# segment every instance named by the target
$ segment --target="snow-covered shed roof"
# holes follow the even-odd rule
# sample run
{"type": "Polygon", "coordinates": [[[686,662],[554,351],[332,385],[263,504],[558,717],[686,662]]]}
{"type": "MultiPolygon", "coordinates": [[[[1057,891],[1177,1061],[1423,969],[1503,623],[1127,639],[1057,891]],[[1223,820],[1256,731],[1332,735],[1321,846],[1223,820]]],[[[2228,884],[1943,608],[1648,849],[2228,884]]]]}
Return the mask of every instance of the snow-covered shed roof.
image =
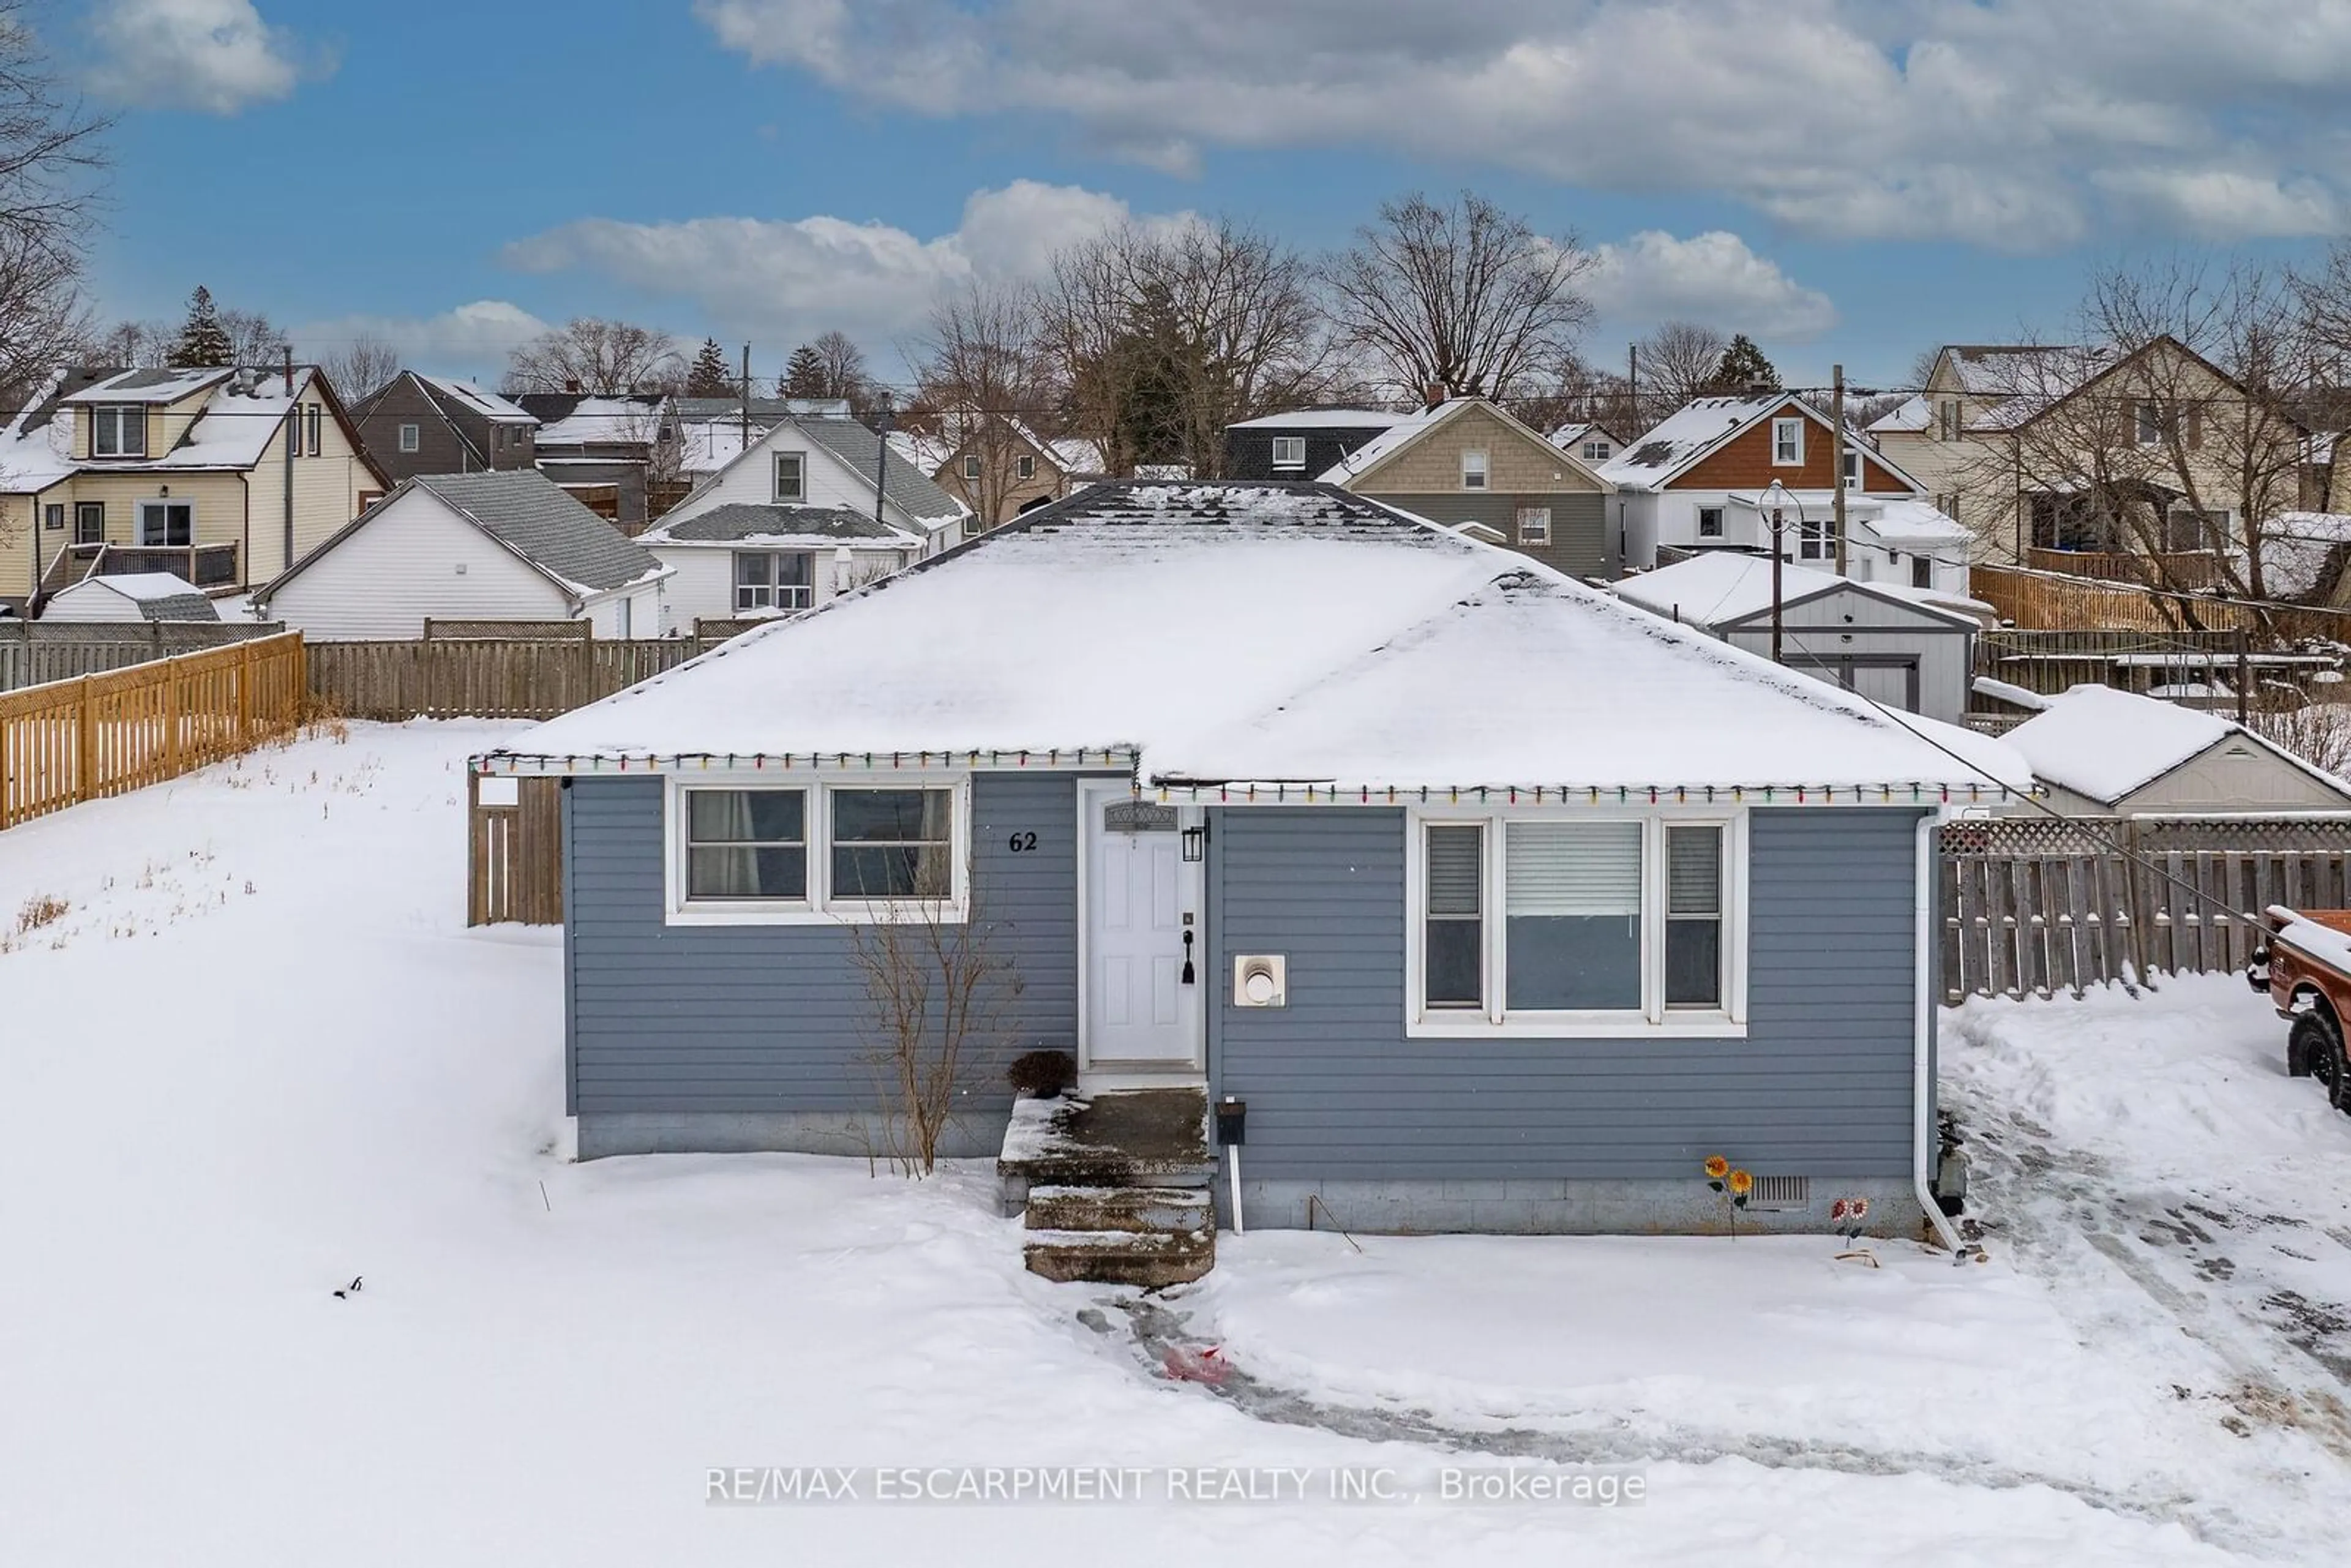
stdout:
{"type": "Polygon", "coordinates": [[[568,445],[652,444],[657,438],[659,423],[669,413],[670,398],[661,393],[598,394],[567,393],[522,393],[514,401],[541,424],[536,439],[540,449],[568,445]]]}
{"type": "Polygon", "coordinates": [[[1280,431],[1301,429],[1384,429],[1400,421],[1416,417],[1416,413],[1352,408],[1311,408],[1269,414],[1234,423],[1226,428],[1280,431]]]}
{"type": "Polygon", "coordinates": [[[1973,536],[1968,528],[1925,498],[1870,497],[1868,504],[1876,507],[1876,513],[1865,519],[1867,527],[1886,543],[1905,546],[1964,545],[1971,543],[1973,536]]]}
{"type": "Polygon", "coordinates": [[[2113,805],[2231,736],[2241,736],[2341,792],[2351,794],[2351,786],[2220,716],[2103,685],[2084,684],[2049,700],[2043,711],[2008,732],[2004,738],[2022,755],[2039,779],[2098,802],[2113,805]]]}
{"type": "MultiPolygon", "coordinates": [[[[1626,601],[1695,626],[1718,629],[1769,613],[1772,601],[1772,564],[1768,557],[1719,549],[1627,578],[1614,585],[1614,592],[1626,601]]],[[[1780,570],[1782,607],[1805,602],[1842,590],[1903,608],[1957,631],[1977,630],[1977,622],[1955,612],[1875,584],[1784,562],[1780,570]]]]}
{"type": "Polygon", "coordinates": [[[45,614],[58,621],[72,621],[75,600],[102,593],[112,593],[133,602],[143,619],[152,622],[217,622],[220,618],[216,607],[205,593],[175,573],[164,572],[95,575],[57,592],[51,600],[45,614]]]}
{"type": "Polygon", "coordinates": [[[1752,788],[1863,789],[2024,787],[2028,771],[1996,742],[1918,719],[1896,720],[1857,698],[1623,604],[1546,568],[1329,486],[1231,483],[1097,485],[889,580],[733,641],[688,664],[519,736],[491,765],[574,772],[600,761],[661,767],[707,758],[946,757],[982,752],[1042,766],[1136,762],[1141,778],[1178,787],[1342,789],[1752,788]],[[1606,678],[1494,680],[1494,670],[1606,672],[1606,678]]]}
{"type": "Polygon", "coordinates": [[[674,521],[664,521],[637,537],[640,545],[739,543],[752,541],[814,547],[860,543],[872,547],[915,549],[922,541],[904,530],[876,521],[868,512],[800,504],[726,503],[674,521]]]}
{"type": "Polygon", "coordinates": [[[419,476],[407,479],[255,596],[265,604],[282,586],[331,554],[343,541],[422,489],[567,591],[582,596],[622,588],[668,570],[653,555],[534,467],[455,475],[419,476]]]}

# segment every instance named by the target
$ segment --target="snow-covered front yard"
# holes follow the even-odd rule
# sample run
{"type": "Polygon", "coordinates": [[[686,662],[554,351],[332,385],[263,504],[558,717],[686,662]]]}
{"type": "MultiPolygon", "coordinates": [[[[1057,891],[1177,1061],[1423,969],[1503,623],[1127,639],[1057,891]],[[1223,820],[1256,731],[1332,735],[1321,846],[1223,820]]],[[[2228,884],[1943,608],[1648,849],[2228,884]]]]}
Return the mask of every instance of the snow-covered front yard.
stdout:
{"type": "Polygon", "coordinates": [[[463,928],[463,758],[512,727],[420,724],[353,729],[0,834],[0,936],[31,900],[67,905],[0,954],[0,1561],[12,1564],[1094,1563],[1190,1552],[1241,1563],[2180,1563],[2330,1555],[2351,1501],[2343,1381],[2351,1372],[2351,1207],[2341,1192],[2351,1124],[2281,1071],[2281,1026],[2233,977],[2078,1003],[1973,1005],[1947,1020],[1946,1094],[1970,1124],[1989,1263],[1969,1266],[1880,1243],[1881,1270],[1833,1262],[1827,1239],[1228,1238],[1209,1280],[1165,1301],[1029,1277],[982,1166],[920,1185],[869,1177],[862,1163],[781,1156],[563,1161],[558,944],[552,933],[463,928]],[[720,1466],[1140,1466],[1249,1467],[1384,1469],[1416,1502],[712,1505],[706,1474],[720,1466]],[[1429,1494],[1443,1466],[1546,1474],[1581,1461],[1645,1473],[1639,1506],[1449,1503],[1429,1494]],[[1235,1371],[1217,1387],[1160,1376],[1165,1354],[1217,1344],[1235,1371]]]}

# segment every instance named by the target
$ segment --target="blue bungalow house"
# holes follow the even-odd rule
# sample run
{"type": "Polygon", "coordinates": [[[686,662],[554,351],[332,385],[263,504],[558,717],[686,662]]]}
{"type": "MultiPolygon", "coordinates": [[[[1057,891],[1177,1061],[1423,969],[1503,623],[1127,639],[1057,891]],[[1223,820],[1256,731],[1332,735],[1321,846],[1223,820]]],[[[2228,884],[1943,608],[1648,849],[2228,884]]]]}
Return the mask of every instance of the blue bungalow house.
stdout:
{"type": "MultiPolygon", "coordinates": [[[[1013,978],[1014,1048],[1073,1052],[1084,1100],[1176,1090],[1201,1140],[1208,1101],[1245,1103],[1245,1164],[1207,1137],[1195,1169],[1151,1168],[1256,1225],[1408,1230],[1700,1230],[1725,1218],[1698,1167],[1719,1153],[1761,1178],[1744,1225],[1822,1228],[1832,1198],[1864,1194],[1888,1231],[1935,1224],[1933,825],[1948,812],[2029,786],[2029,771],[2001,744],[1873,704],[1630,607],[1516,555],[1324,484],[1104,484],[525,735],[476,767],[564,779],[566,1075],[580,1155],[765,1149],[854,1153],[873,1106],[852,945],[860,925],[917,908],[946,923],[978,922],[1013,978]]],[[[992,1154],[1039,1131],[992,1081],[955,1152],[992,1154]]]]}

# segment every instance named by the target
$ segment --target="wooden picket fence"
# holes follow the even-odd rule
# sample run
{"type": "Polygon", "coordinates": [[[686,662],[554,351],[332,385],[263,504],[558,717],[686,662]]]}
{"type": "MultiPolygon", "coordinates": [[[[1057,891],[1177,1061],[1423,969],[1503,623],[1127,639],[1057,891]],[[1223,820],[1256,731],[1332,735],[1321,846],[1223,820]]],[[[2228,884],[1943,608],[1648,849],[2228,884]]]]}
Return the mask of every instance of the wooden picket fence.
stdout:
{"type": "Polygon", "coordinates": [[[562,922],[561,781],[553,778],[501,779],[469,773],[468,925],[514,922],[531,925],[559,925],[562,922]]]}
{"type": "Polygon", "coordinates": [[[90,800],[124,793],[240,754],[295,728],[306,708],[305,649],[300,633],[287,633],[0,695],[0,830],[90,800]]]}
{"type": "Polygon", "coordinates": [[[109,623],[30,622],[12,617],[0,619],[0,693],[64,681],[184,653],[200,652],[283,633],[282,623],[157,622],[109,623]]]}
{"type": "Polygon", "coordinates": [[[2261,933],[2260,913],[2273,903],[2309,908],[2351,908],[2351,813],[2286,818],[2162,817],[2059,821],[2030,817],[1963,821],[1939,830],[1941,969],[1946,1001],[1970,996],[2080,995],[2088,986],[2116,982],[2158,984],[2162,975],[2241,969],[2261,933]]]}

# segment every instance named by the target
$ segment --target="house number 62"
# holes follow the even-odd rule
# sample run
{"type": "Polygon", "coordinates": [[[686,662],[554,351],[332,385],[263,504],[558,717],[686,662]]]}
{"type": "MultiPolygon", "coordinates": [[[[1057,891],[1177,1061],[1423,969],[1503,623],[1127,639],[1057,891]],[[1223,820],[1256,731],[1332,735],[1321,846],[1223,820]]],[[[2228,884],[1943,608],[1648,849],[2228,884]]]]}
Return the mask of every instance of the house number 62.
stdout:
{"type": "Polygon", "coordinates": [[[1035,831],[1013,832],[1009,837],[1008,846],[1011,852],[1019,853],[1034,852],[1038,847],[1038,835],[1035,831]]]}

